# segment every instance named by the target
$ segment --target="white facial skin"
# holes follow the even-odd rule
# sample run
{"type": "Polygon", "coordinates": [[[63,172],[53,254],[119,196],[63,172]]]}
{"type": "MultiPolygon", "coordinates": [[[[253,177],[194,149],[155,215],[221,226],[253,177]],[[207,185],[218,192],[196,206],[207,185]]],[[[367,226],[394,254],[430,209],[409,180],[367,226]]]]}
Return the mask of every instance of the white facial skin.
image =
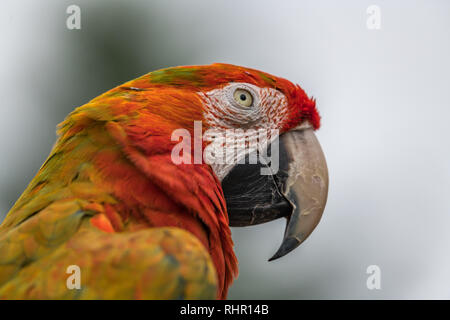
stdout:
{"type": "MultiPolygon", "coordinates": [[[[258,146],[267,145],[275,139],[282,124],[288,115],[287,100],[283,93],[273,88],[261,88],[248,83],[231,83],[224,87],[219,89],[214,89],[206,93],[200,93],[204,102],[204,119],[208,122],[208,126],[216,132],[222,133],[225,136],[233,138],[238,146],[236,155],[231,160],[227,159],[226,163],[220,163],[214,162],[210,164],[216,175],[221,181],[235,165],[249,153],[255,150],[256,147],[249,146],[247,141],[247,148],[242,147],[246,142],[246,137],[252,139],[259,137],[258,146]],[[255,130],[253,133],[251,129],[255,130]]],[[[219,143],[215,141],[208,147],[218,154],[220,148],[223,150],[223,143],[219,143]]]]}

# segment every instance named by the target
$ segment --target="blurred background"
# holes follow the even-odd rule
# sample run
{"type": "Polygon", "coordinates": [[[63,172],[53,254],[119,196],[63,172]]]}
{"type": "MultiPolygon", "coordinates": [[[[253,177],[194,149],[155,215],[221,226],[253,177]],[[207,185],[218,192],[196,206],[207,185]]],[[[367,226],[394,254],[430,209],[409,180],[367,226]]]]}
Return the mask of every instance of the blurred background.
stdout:
{"type": "Polygon", "coordinates": [[[266,262],[281,243],[285,222],[280,220],[263,225],[232,230],[241,273],[231,289],[229,299],[450,299],[450,149],[448,140],[450,136],[450,1],[413,1],[350,0],[342,1],[231,1],[45,0],[3,0],[0,15],[0,92],[1,96],[0,113],[0,222],[46,158],[55,140],[55,127],[70,111],[111,88],[153,70],[170,66],[224,62],[256,68],[300,84],[308,94],[314,96],[323,119],[318,135],[327,158],[330,175],[330,188],[328,204],[321,222],[309,239],[299,248],[280,260],[266,262]],[[81,30],[67,30],[67,7],[73,3],[81,8],[81,30]],[[368,265],[378,265],[381,271],[381,290],[369,290],[366,285],[368,265]],[[377,5],[381,11],[380,29],[372,30],[367,27],[367,7],[377,5]]]}

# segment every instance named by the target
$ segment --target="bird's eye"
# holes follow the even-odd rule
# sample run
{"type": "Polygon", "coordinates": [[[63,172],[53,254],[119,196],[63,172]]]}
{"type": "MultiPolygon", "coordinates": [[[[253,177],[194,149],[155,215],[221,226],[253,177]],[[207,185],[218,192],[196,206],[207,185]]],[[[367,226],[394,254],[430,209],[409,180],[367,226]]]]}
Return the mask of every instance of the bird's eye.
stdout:
{"type": "Polygon", "coordinates": [[[244,107],[250,107],[253,103],[253,97],[249,91],[242,89],[236,89],[233,96],[235,101],[240,105],[244,107]]]}

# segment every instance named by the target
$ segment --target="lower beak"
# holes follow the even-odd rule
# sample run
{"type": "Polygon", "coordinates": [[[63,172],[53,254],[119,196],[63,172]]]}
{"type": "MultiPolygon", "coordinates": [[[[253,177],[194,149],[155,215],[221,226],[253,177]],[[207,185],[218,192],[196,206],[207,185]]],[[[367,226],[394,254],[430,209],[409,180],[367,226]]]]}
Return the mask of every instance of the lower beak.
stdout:
{"type": "MultiPolygon", "coordinates": [[[[261,175],[261,168],[269,166],[271,164],[248,164],[248,160],[243,164],[237,164],[222,181],[222,185],[226,201],[230,224],[232,226],[249,226],[273,220],[282,217],[288,218],[283,241],[278,250],[269,260],[270,261],[280,258],[296,248],[310,235],[320,221],[326,204],[328,191],[328,172],[325,157],[313,129],[309,126],[302,126],[281,135],[279,139],[278,160],[277,172],[267,175],[261,175]]],[[[273,149],[271,156],[273,160],[273,149]]]]}

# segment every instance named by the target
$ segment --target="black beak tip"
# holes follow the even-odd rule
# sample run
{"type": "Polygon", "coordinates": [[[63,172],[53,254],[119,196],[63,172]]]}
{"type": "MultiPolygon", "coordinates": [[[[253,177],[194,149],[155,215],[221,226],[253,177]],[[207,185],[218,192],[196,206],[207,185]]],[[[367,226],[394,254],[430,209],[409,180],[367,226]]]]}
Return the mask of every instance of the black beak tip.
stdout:
{"type": "Polygon", "coordinates": [[[284,239],[280,247],[276,253],[268,260],[269,262],[277,259],[282,257],[290,252],[296,248],[303,242],[296,238],[290,237],[285,239],[284,239]]]}

